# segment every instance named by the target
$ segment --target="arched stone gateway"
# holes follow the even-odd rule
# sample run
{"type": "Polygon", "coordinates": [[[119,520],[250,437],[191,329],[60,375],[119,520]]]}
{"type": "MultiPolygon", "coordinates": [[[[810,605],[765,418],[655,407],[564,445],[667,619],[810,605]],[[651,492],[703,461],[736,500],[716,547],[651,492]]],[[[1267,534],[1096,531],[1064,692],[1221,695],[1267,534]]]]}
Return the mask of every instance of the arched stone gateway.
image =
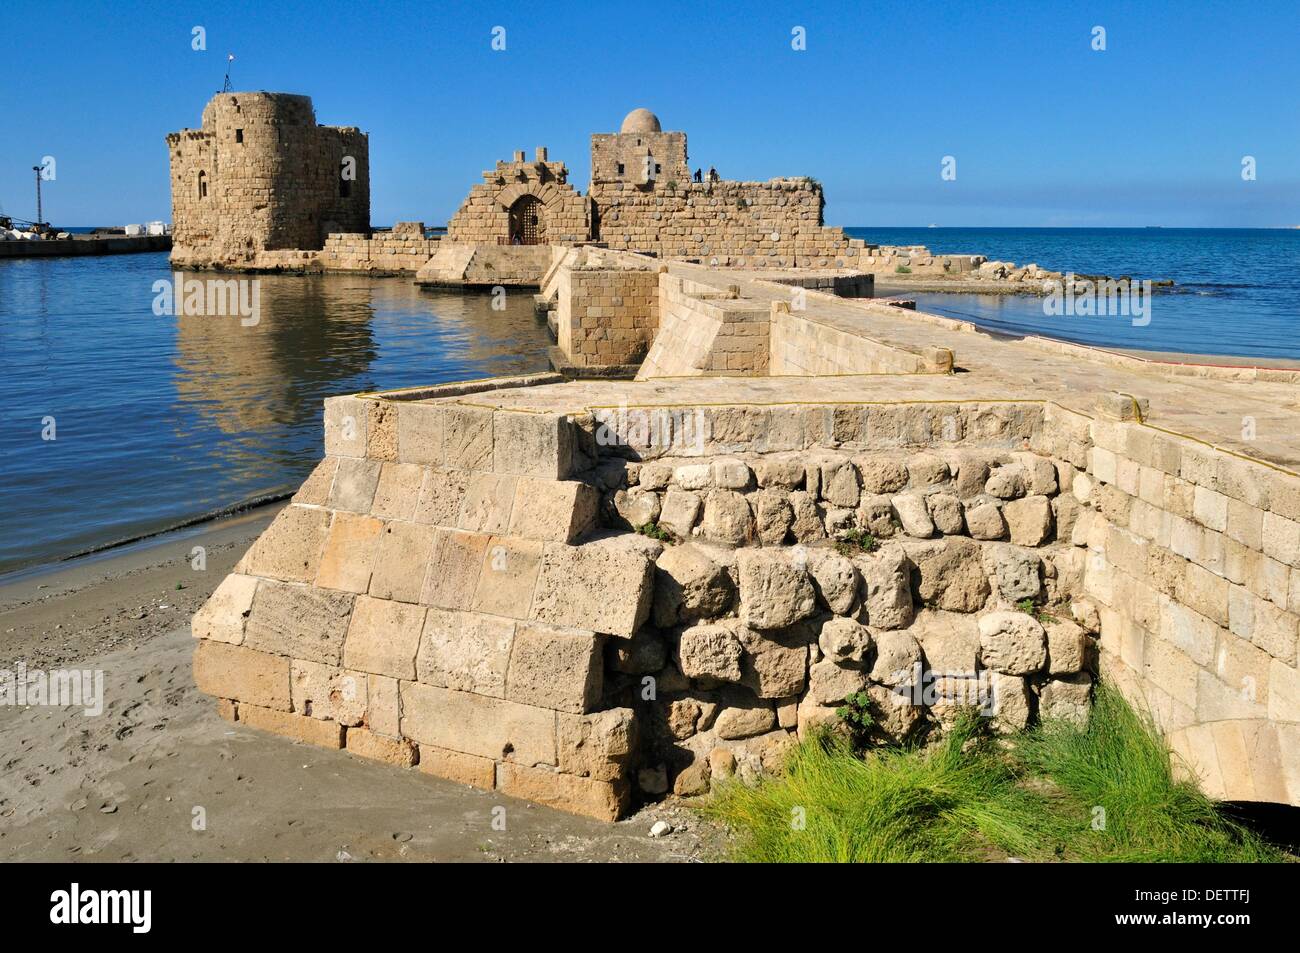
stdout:
{"type": "Polygon", "coordinates": [[[568,244],[588,241],[589,234],[586,201],[567,181],[567,170],[563,163],[548,161],[545,148],[539,148],[532,162],[525,160],[523,152],[517,152],[511,162],[497,162],[495,168],[484,171],[484,182],[474,186],[448,225],[448,241],[481,244],[538,245],[551,243],[568,244]]]}
{"type": "Polygon", "coordinates": [[[545,205],[536,195],[526,194],[517,199],[510,207],[509,218],[509,244],[528,245],[546,244],[546,232],[545,205]]]}

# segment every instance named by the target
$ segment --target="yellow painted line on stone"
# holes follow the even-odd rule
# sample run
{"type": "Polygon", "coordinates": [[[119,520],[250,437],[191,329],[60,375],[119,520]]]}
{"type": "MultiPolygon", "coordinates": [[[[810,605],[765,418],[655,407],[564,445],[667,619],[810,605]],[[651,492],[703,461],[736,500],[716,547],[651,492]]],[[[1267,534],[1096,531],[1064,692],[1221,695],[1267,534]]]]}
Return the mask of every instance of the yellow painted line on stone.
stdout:
{"type": "Polygon", "coordinates": [[[1157,426],[1148,422],[1142,413],[1139,402],[1134,395],[1123,392],[1116,392],[1132,401],[1135,420],[1137,424],[1167,435],[1187,440],[1209,448],[1216,451],[1250,463],[1254,463],[1293,477],[1300,477],[1300,473],[1258,458],[1252,457],[1193,436],[1157,426]]]}

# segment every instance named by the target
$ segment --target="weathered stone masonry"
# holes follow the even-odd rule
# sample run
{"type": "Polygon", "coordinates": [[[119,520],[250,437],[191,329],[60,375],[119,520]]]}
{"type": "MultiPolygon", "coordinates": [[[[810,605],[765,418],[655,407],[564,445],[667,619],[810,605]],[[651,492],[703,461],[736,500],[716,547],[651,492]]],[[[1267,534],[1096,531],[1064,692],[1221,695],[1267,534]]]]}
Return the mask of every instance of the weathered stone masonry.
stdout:
{"type": "Polygon", "coordinates": [[[279,93],[225,93],[216,95],[204,109],[201,129],[168,134],[172,184],[173,263],[181,267],[256,267],[263,252],[321,249],[329,232],[369,232],[369,137],[355,128],[318,126],[310,97],[279,93]]]}
{"type": "Polygon", "coordinates": [[[197,679],[229,716],[257,726],[600,817],[618,817],[639,796],[702,792],[716,775],[771,768],[801,728],[836,720],[835,708],[854,692],[867,691],[879,705],[883,737],[908,739],[949,717],[948,696],[993,699],[1001,727],[1023,726],[1038,709],[1076,716],[1087,698],[1093,643],[1084,628],[1066,618],[1045,626],[1013,608],[1017,599],[1064,599],[1079,577],[1076,550],[1059,542],[1078,509],[1057,487],[1071,479],[1068,465],[1014,449],[1039,429],[1041,409],[1016,405],[916,408],[710,408],[703,442],[657,456],[632,425],[619,431],[632,443],[611,443],[596,415],[495,411],[473,394],[443,397],[432,394],[409,399],[337,398],[326,406],[326,459],[195,620],[197,679]],[[879,551],[853,556],[838,553],[830,538],[855,526],[886,541],[879,551]],[[667,546],[617,527],[656,521],[680,541],[667,546]],[[939,704],[902,703],[942,676],[939,704]],[[972,438],[960,444],[936,440],[947,418],[972,438]],[[747,439],[761,420],[770,427],[762,444],[747,439]]]}

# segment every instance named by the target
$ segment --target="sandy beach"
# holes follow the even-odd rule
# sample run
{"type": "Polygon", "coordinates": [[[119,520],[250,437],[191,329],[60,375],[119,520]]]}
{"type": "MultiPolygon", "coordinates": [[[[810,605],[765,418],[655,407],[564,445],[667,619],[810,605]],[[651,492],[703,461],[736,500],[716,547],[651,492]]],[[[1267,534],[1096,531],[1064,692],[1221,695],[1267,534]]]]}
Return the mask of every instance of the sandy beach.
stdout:
{"type": "Polygon", "coordinates": [[[104,672],[104,714],[89,717],[80,708],[0,706],[0,747],[6,754],[0,785],[0,860],[153,861],[696,861],[720,856],[721,836],[678,804],[661,805],[616,824],[603,824],[420,774],[285,740],[219,719],[213,702],[192,685],[189,619],[278,510],[276,505],[137,546],[14,578],[0,586],[0,668],[87,669],[104,672]],[[194,546],[206,548],[206,570],[194,571],[188,561],[194,546]],[[651,839],[648,829],[661,818],[674,826],[673,834],[651,839]],[[493,829],[494,809],[504,807],[505,830],[493,829]]]}

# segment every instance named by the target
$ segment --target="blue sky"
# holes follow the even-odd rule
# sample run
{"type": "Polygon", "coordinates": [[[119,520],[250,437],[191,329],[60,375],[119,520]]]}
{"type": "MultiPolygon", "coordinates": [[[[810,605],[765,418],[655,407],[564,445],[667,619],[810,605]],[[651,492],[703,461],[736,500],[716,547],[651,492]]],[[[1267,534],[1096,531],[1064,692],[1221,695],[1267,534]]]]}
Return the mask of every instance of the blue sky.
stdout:
{"type": "Polygon", "coordinates": [[[17,218],[34,216],[32,165],[51,154],[58,178],[45,187],[47,218],[59,225],[108,224],[170,218],[165,133],[199,124],[203,103],[221,86],[226,52],[234,52],[233,87],[309,93],[322,123],[358,125],[370,134],[373,222],[413,219],[444,224],[483,169],[515,150],[546,144],[583,192],[589,176],[588,135],[615,130],[626,111],[643,105],[658,113],[666,128],[686,130],[692,163],[740,180],[811,174],[826,185],[828,223],[841,225],[1058,226],[1271,226],[1300,224],[1300,7],[1295,3],[877,3],[517,3],[143,3],[7,2],[0,6],[0,208],[17,218]],[[207,52],[191,50],[191,29],[206,27],[207,52]],[[494,26],[506,28],[506,51],[490,49],[494,26]],[[1106,28],[1106,51],[1091,49],[1094,26],[1106,28]],[[806,28],[807,49],[791,49],[793,27],[806,28]],[[956,158],[956,180],[939,176],[944,156],[956,158]],[[1257,180],[1242,181],[1241,162],[1255,157],[1257,180]]]}

